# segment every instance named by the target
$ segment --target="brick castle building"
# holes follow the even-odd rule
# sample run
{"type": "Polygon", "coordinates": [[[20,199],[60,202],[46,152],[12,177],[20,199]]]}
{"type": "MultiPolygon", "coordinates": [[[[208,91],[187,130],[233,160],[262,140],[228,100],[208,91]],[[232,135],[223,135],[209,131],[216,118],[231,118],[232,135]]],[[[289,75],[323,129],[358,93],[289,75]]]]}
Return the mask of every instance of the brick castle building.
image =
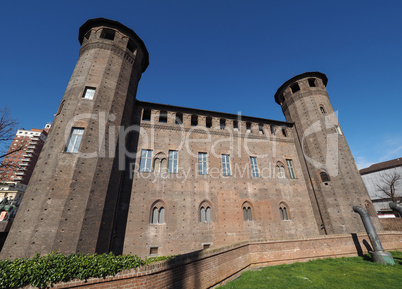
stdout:
{"type": "MultiPolygon", "coordinates": [[[[81,46],[79,58],[53,123],[25,196],[0,256],[4,258],[29,257],[37,252],[46,253],[57,250],[64,253],[78,252],[89,253],[113,252],[144,256],[180,254],[245,240],[301,238],[327,234],[347,234],[365,231],[360,218],[352,209],[353,205],[372,205],[352,155],[333,110],[326,89],[327,77],[319,72],[308,72],[294,77],[283,84],[273,96],[286,117],[286,122],[274,120],[146,102],[136,100],[137,85],[148,64],[148,52],[143,42],[132,30],[115,21],[99,18],[89,20],[80,28],[79,39],[81,46]]],[[[381,230],[377,217],[373,216],[374,225],[381,230]]]]}

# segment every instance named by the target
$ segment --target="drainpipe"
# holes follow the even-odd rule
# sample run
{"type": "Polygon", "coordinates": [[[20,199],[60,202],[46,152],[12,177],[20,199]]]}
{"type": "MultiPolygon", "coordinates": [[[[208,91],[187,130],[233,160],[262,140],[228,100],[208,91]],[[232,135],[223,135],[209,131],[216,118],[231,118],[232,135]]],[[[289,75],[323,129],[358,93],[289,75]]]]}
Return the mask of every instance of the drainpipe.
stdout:
{"type": "Polygon", "coordinates": [[[394,202],[390,202],[389,205],[389,207],[393,210],[398,211],[401,217],[402,217],[402,207],[401,205],[394,202]]]}
{"type": "Polygon", "coordinates": [[[370,217],[366,210],[359,206],[353,206],[353,210],[360,215],[367,233],[369,237],[371,243],[375,251],[369,251],[370,255],[372,256],[373,262],[377,262],[379,263],[393,265],[395,264],[394,260],[392,256],[389,252],[385,252],[379,239],[370,217]]]}

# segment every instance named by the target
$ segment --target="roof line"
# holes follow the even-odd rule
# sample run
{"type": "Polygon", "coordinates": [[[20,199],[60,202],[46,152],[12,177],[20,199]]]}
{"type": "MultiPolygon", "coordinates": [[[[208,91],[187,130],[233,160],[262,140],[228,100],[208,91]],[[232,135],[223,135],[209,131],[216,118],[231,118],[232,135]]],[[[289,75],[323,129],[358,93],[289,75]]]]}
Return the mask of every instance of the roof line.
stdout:
{"type": "MultiPolygon", "coordinates": [[[[144,106],[158,106],[166,108],[170,108],[172,110],[189,110],[195,112],[203,112],[201,113],[209,115],[207,114],[219,115],[226,118],[237,119],[238,119],[239,115],[237,114],[228,113],[215,111],[206,110],[193,108],[178,106],[167,104],[156,103],[137,100],[137,104],[144,106]]],[[[240,115],[241,120],[250,120],[268,122],[272,122],[281,125],[292,126],[295,124],[289,122],[270,119],[261,118],[257,117],[242,115],[240,115]]]]}

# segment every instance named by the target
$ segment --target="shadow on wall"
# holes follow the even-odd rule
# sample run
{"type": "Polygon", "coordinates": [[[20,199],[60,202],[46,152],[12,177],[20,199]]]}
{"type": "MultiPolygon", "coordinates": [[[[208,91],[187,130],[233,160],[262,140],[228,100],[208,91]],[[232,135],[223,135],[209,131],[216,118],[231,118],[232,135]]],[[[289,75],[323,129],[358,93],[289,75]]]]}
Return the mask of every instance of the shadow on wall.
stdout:
{"type": "MultiPolygon", "coordinates": [[[[356,233],[353,233],[351,234],[354,244],[355,245],[358,256],[364,256],[362,248],[359,241],[358,237],[356,233]]],[[[363,238],[362,242],[368,252],[373,251],[372,247],[370,245],[365,238],[364,240],[363,238]]]]}
{"type": "Polygon", "coordinates": [[[169,273],[170,284],[169,288],[181,289],[182,288],[203,288],[201,283],[200,272],[200,254],[203,251],[201,250],[193,252],[187,254],[178,256],[168,261],[169,268],[173,268],[169,273]],[[180,266],[183,264],[189,264],[185,266],[180,266]]]}

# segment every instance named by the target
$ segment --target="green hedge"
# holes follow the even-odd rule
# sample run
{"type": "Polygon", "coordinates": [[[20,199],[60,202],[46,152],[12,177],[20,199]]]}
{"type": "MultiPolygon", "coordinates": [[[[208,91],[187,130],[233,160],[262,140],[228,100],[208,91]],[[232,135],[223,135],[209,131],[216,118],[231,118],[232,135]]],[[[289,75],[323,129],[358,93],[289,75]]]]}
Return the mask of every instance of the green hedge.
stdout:
{"type": "Polygon", "coordinates": [[[30,284],[36,287],[48,287],[51,283],[66,282],[75,279],[87,280],[92,277],[100,277],[113,276],[122,270],[136,268],[154,262],[169,259],[173,257],[155,257],[143,259],[137,256],[127,255],[101,254],[97,254],[87,255],[74,253],[68,256],[54,252],[44,256],[37,255],[30,259],[24,258],[12,261],[8,260],[0,260],[0,288],[10,288],[19,287],[30,284]]]}

